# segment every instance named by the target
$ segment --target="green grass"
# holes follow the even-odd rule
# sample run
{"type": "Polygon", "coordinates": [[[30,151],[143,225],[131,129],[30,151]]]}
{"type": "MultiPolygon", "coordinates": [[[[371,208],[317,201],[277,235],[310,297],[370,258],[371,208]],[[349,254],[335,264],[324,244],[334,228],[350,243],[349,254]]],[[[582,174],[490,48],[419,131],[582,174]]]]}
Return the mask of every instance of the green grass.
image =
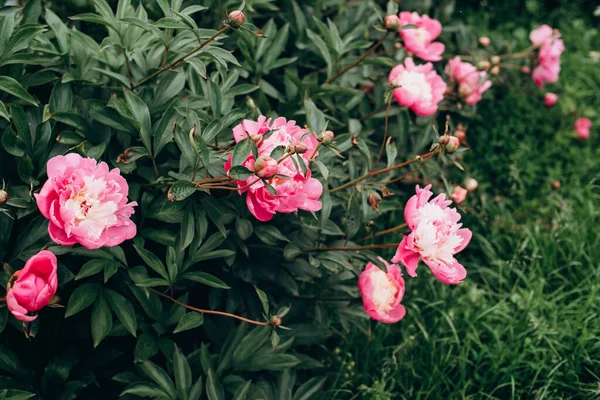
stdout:
{"type": "MultiPolygon", "coordinates": [[[[394,326],[376,324],[368,338],[362,333],[348,334],[339,344],[339,352],[332,355],[340,370],[328,398],[351,399],[439,399],[443,398],[504,399],[553,399],[557,398],[600,399],[600,187],[596,179],[600,176],[600,140],[598,132],[600,101],[600,65],[587,58],[588,51],[598,47],[600,36],[589,22],[572,18],[559,22],[567,48],[559,84],[548,88],[561,96],[555,109],[544,108],[542,93],[519,81],[528,77],[514,75],[515,82],[510,88],[495,88],[495,100],[483,102],[479,110],[480,118],[469,125],[469,140],[473,150],[466,154],[464,164],[480,183],[479,191],[469,195],[465,223],[475,234],[471,246],[459,257],[470,272],[465,282],[455,287],[440,284],[422,264],[418,279],[407,278],[407,293],[404,301],[409,314],[394,326]],[[596,126],[589,141],[582,143],[573,138],[572,125],[575,117],[568,113],[574,108],[578,115],[589,116],[596,126]],[[562,182],[559,190],[553,190],[550,183],[555,180],[562,182]]],[[[479,18],[480,23],[495,24],[494,30],[510,34],[515,22],[499,24],[486,18],[479,18]]],[[[477,20],[477,12],[469,17],[477,20]]],[[[554,11],[548,18],[557,18],[554,11]]]]}

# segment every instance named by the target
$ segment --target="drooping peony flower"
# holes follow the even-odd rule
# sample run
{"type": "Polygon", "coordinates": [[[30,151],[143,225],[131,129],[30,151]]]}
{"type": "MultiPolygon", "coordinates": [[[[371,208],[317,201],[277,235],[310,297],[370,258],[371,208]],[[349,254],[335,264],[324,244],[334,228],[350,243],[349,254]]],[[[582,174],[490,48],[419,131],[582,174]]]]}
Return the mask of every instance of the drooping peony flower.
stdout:
{"type": "Polygon", "coordinates": [[[445,48],[444,44],[433,41],[439,37],[442,31],[442,26],[440,22],[426,15],[420,16],[415,12],[401,12],[399,15],[400,29],[399,31],[405,47],[407,51],[424,60],[429,61],[440,61],[445,48]],[[413,28],[401,29],[405,25],[416,25],[418,28],[413,28]]]}
{"type": "Polygon", "coordinates": [[[538,56],[538,64],[533,71],[532,78],[537,87],[541,87],[546,83],[552,83],[558,81],[560,70],[560,56],[565,49],[563,42],[560,38],[560,32],[551,29],[548,25],[544,25],[531,32],[530,39],[535,47],[539,47],[538,56]]]}
{"type": "Polygon", "coordinates": [[[547,107],[550,107],[554,106],[558,99],[558,95],[557,95],[554,93],[549,92],[544,95],[544,102],[547,107]]]}
{"type": "Polygon", "coordinates": [[[459,185],[458,185],[453,188],[451,195],[452,200],[457,204],[459,204],[465,201],[467,194],[467,189],[466,189],[459,185]]]}
{"type": "Polygon", "coordinates": [[[105,246],[114,246],[134,237],[136,233],[136,226],[130,219],[137,202],[128,202],[129,186],[117,168],[110,170],[105,162],[97,163],[94,159],[84,158],[77,154],[72,153],[65,156],[57,156],[49,160],[47,164],[48,179],[39,193],[35,195],[39,210],[49,221],[49,233],[52,240],[58,244],[65,246],[71,246],[78,243],[89,249],[95,249],[105,246]]]}
{"type": "Polygon", "coordinates": [[[395,88],[393,92],[394,97],[400,105],[410,108],[417,114],[421,116],[429,116],[433,114],[437,111],[439,103],[443,100],[447,85],[434,69],[432,64],[428,63],[416,66],[412,58],[406,58],[403,65],[398,65],[391,70],[389,77],[389,84],[395,88]]]}
{"type": "Polygon", "coordinates": [[[432,200],[429,200],[433,194],[430,190],[431,184],[422,189],[416,186],[416,194],[410,198],[405,207],[404,216],[411,233],[402,240],[392,261],[396,264],[400,262],[406,267],[408,275],[415,277],[420,257],[431,270],[436,278],[445,284],[459,284],[466,276],[466,270],[453,256],[463,250],[471,240],[472,234],[469,229],[461,228],[462,224],[458,223],[461,217],[455,208],[450,208],[451,201],[446,199],[446,194],[441,194],[432,200]]]}
{"type": "Polygon", "coordinates": [[[576,132],[577,132],[579,139],[583,140],[587,140],[589,138],[590,130],[592,124],[590,119],[581,117],[576,120],[573,127],[576,132]]]}
{"type": "Polygon", "coordinates": [[[57,271],[57,259],[55,255],[49,251],[43,250],[29,259],[22,270],[15,272],[16,280],[11,279],[7,288],[6,302],[9,310],[18,320],[30,322],[36,319],[38,315],[28,315],[38,311],[47,305],[55,294],[58,286],[57,271]]]}
{"type": "Polygon", "coordinates": [[[365,312],[373,319],[389,324],[397,322],[405,316],[406,312],[405,308],[401,303],[405,290],[405,285],[400,268],[395,264],[388,264],[382,257],[377,258],[386,265],[387,273],[382,270],[374,264],[370,262],[366,265],[365,269],[360,275],[358,281],[358,287],[361,293],[365,312]]]}
{"type": "Polygon", "coordinates": [[[489,80],[485,80],[486,76],[486,72],[477,70],[475,66],[469,63],[461,61],[460,57],[456,56],[448,62],[445,71],[449,76],[451,81],[458,83],[458,92],[465,102],[467,104],[472,105],[480,101],[483,93],[492,86],[492,82],[489,80]]]}
{"type": "MultiPolygon", "coordinates": [[[[238,187],[250,186],[239,191],[246,194],[246,202],[249,210],[259,221],[268,221],[277,213],[291,213],[299,210],[314,211],[320,210],[322,205],[319,199],[323,190],[322,184],[316,179],[311,177],[311,172],[308,167],[305,174],[299,163],[307,164],[319,142],[308,131],[296,125],[295,121],[287,121],[283,116],[272,121],[262,116],[256,121],[245,120],[233,129],[235,141],[239,142],[249,136],[257,143],[259,157],[264,156],[270,156],[273,150],[279,146],[297,145],[301,144],[307,148],[303,154],[295,154],[286,158],[278,164],[277,175],[266,181],[275,189],[277,196],[272,195],[261,180],[255,182],[257,177],[253,176],[244,181],[237,181],[238,187]],[[263,138],[255,138],[258,134],[263,138]]],[[[249,154],[243,165],[250,170],[254,171],[255,160],[253,155],[249,154]]],[[[232,168],[230,156],[224,167],[226,172],[232,168]]]]}

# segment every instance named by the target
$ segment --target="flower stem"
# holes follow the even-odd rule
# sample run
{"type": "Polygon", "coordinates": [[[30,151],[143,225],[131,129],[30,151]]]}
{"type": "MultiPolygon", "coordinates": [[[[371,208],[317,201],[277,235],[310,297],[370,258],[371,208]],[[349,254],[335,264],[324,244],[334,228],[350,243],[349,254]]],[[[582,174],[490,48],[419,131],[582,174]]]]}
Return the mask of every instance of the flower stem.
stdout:
{"type": "Polygon", "coordinates": [[[386,144],[388,130],[389,124],[389,114],[392,102],[392,97],[391,95],[388,101],[386,112],[385,121],[384,135],[381,147],[375,164],[376,165],[378,164],[380,160],[383,153],[384,148],[386,144]]]}
{"type": "Polygon", "coordinates": [[[226,25],[197,47],[196,48],[180,57],[170,64],[161,68],[132,87],[132,89],[138,88],[154,78],[163,72],[176,66],[188,57],[194,54],[199,51],[223,33],[230,29],[230,25],[226,25]]]}
{"type": "Polygon", "coordinates": [[[363,237],[362,240],[367,240],[373,237],[383,236],[384,235],[398,231],[407,227],[407,223],[403,223],[403,224],[381,231],[375,233],[375,234],[363,237]]]}
{"type": "Polygon", "coordinates": [[[309,252],[332,251],[358,251],[374,249],[391,248],[399,247],[399,243],[388,243],[386,244],[374,244],[362,246],[352,246],[348,247],[344,246],[332,247],[323,247],[308,249],[303,250],[309,252]]]}
{"type": "Polygon", "coordinates": [[[197,308],[189,305],[185,303],[181,302],[174,298],[168,295],[162,293],[154,289],[150,288],[151,291],[162,297],[166,298],[179,305],[190,310],[203,314],[208,314],[219,315],[228,317],[240,320],[251,324],[263,326],[271,326],[268,322],[257,321],[245,318],[234,314],[218,311],[197,308]]]}

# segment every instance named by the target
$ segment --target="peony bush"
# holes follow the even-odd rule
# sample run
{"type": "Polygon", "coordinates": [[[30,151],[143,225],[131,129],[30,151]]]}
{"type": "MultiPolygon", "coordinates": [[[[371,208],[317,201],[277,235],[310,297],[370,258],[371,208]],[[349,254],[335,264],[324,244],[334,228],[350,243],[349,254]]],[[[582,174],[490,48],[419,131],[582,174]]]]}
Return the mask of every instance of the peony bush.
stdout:
{"type": "MultiPolygon", "coordinates": [[[[33,0],[0,8],[0,177],[4,183],[0,192],[0,283],[6,290],[0,314],[0,398],[86,398],[229,399],[322,398],[331,372],[326,368],[327,342],[343,330],[369,331],[377,322],[400,325],[410,317],[410,285],[421,260],[428,268],[417,279],[438,279],[437,284],[458,284],[468,278],[468,269],[454,257],[469,245],[472,233],[458,221],[477,181],[463,173],[462,152],[469,150],[466,126],[479,107],[490,107],[494,86],[526,79],[549,108],[559,97],[534,88],[558,81],[563,44],[558,31],[545,25],[530,32],[532,47],[518,51],[474,32],[469,38],[444,30],[443,21],[396,5],[365,2],[196,2],[176,0],[44,4],[33,0]]],[[[573,125],[580,140],[590,136],[591,120],[581,117],[573,125]]]]}

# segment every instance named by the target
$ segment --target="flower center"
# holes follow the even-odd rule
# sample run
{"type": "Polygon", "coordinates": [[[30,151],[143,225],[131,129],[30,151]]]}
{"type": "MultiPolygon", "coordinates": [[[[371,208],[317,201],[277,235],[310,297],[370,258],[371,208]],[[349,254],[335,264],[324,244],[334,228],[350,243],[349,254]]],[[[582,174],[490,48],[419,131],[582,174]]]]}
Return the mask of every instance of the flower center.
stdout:
{"type": "Polygon", "coordinates": [[[409,92],[412,97],[424,100],[428,102],[432,99],[432,89],[424,74],[418,72],[405,70],[400,73],[394,83],[395,85],[400,87],[409,92]]]}
{"type": "Polygon", "coordinates": [[[390,279],[386,273],[381,270],[373,271],[370,276],[373,289],[372,296],[372,300],[377,309],[383,312],[387,312],[391,310],[394,304],[398,294],[398,289],[390,279]]]}

